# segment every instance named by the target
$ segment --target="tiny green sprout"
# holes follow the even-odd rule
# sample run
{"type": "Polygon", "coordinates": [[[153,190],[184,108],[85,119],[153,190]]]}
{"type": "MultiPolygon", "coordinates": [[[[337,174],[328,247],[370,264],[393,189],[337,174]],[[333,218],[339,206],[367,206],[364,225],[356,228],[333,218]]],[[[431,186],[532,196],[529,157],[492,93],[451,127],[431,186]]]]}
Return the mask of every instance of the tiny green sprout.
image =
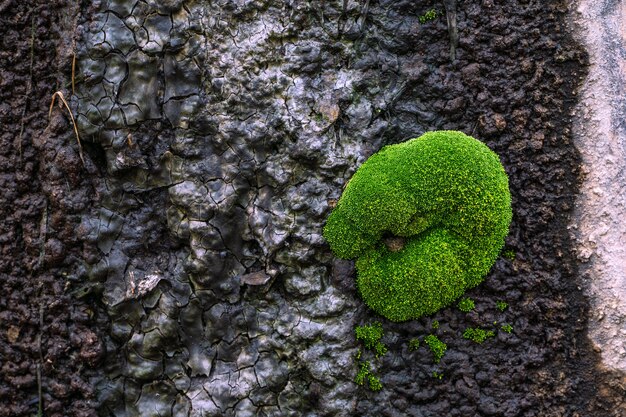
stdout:
{"type": "Polygon", "coordinates": [[[372,391],[380,391],[382,388],[382,384],[379,378],[374,375],[370,373],[368,376],[368,380],[369,386],[372,391]]]}
{"type": "Polygon", "coordinates": [[[463,334],[463,338],[474,341],[475,343],[482,344],[487,338],[494,337],[495,333],[490,330],[488,331],[483,329],[477,328],[467,328],[463,334]]]}
{"type": "Polygon", "coordinates": [[[357,349],[356,360],[360,360],[362,355],[362,351],[359,347],[358,351],[357,349]]]}
{"type": "Polygon", "coordinates": [[[431,325],[432,329],[436,329],[435,330],[439,328],[440,326],[440,324],[438,320],[433,320],[432,324],[431,325]]]}
{"type": "Polygon", "coordinates": [[[409,341],[409,350],[414,351],[418,349],[420,345],[420,342],[418,338],[414,338],[409,341]]]}
{"type": "Polygon", "coordinates": [[[368,361],[364,361],[360,363],[359,370],[355,378],[355,382],[359,385],[364,385],[366,379],[370,373],[370,365],[368,361]]]}
{"type": "Polygon", "coordinates": [[[378,391],[382,388],[382,384],[379,378],[374,375],[371,371],[370,367],[370,363],[368,361],[364,361],[359,364],[359,369],[355,378],[355,383],[359,385],[364,385],[366,381],[372,391],[378,391]]]}
{"type": "Polygon", "coordinates": [[[503,301],[497,301],[496,304],[496,308],[500,311],[502,312],[508,308],[508,303],[507,303],[503,301]]]}
{"type": "Polygon", "coordinates": [[[508,324],[503,324],[501,327],[502,330],[507,333],[511,333],[513,329],[512,325],[508,324]]]}
{"type": "Polygon", "coordinates": [[[439,14],[439,12],[435,9],[431,9],[422,15],[418,17],[420,24],[424,24],[437,18],[439,14]]]}
{"type": "Polygon", "coordinates": [[[355,329],[355,335],[357,340],[361,340],[364,344],[367,349],[370,349],[375,351],[377,357],[384,355],[387,351],[387,347],[380,340],[383,336],[383,330],[381,322],[375,322],[371,325],[357,326],[355,329]]]}
{"type": "Polygon", "coordinates": [[[512,249],[507,249],[502,252],[502,256],[506,259],[510,261],[512,261],[515,259],[516,255],[515,251],[511,250],[512,249]]]}
{"type": "Polygon", "coordinates": [[[442,380],[443,376],[443,372],[432,371],[432,377],[437,379],[442,380]]]}
{"type": "Polygon", "coordinates": [[[471,311],[475,308],[475,303],[471,298],[467,297],[461,300],[457,305],[460,311],[467,313],[471,311]]]}
{"type": "Polygon", "coordinates": [[[443,342],[436,336],[431,334],[424,339],[424,343],[429,347],[433,354],[435,362],[439,363],[444,354],[447,349],[447,345],[443,342]]]}

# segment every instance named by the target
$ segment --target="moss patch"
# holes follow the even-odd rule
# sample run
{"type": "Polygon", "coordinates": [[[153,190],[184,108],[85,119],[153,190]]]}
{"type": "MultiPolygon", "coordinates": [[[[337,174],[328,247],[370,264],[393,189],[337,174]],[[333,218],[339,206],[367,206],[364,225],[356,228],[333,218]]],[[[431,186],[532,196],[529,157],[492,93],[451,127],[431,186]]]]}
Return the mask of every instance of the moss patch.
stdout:
{"type": "Polygon", "coordinates": [[[472,311],[475,307],[475,302],[470,298],[463,298],[457,305],[460,311],[467,312],[465,313],[472,311]]]}
{"type": "Polygon", "coordinates": [[[507,177],[497,155],[481,142],[460,132],[438,130],[403,143],[385,147],[366,161],[350,180],[324,228],[324,236],[337,257],[356,260],[358,289],[365,302],[376,312],[393,321],[405,321],[432,313],[452,303],[468,289],[480,283],[499,255],[512,217],[507,177]],[[404,238],[405,243],[401,250],[392,251],[383,243],[388,236],[404,238]]]}
{"type": "Polygon", "coordinates": [[[359,326],[355,327],[355,335],[356,339],[362,341],[367,349],[373,350],[376,354],[377,358],[383,355],[387,352],[387,347],[380,341],[383,336],[383,332],[382,325],[380,322],[376,322],[371,325],[359,326]]]}
{"type": "Polygon", "coordinates": [[[494,337],[495,333],[490,330],[486,330],[478,328],[467,328],[463,334],[463,338],[471,340],[477,343],[481,344],[488,338],[494,337]]]}
{"type": "Polygon", "coordinates": [[[431,334],[424,339],[424,343],[429,347],[432,352],[434,356],[434,360],[437,364],[441,359],[445,353],[447,349],[447,345],[443,342],[436,336],[431,334]]]}

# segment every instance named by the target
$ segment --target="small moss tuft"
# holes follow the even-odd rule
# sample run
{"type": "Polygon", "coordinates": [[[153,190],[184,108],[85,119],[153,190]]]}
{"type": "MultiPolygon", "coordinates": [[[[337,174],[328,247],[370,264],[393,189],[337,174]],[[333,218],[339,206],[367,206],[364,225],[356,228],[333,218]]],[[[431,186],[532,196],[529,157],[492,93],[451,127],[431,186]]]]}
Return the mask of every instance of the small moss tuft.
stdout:
{"type": "Polygon", "coordinates": [[[472,311],[475,307],[475,303],[471,298],[467,297],[461,300],[457,305],[460,311],[468,313],[468,312],[472,311]]]}
{"type": "Polygon", "coordinates": [[[495,333],[490,330],[488,331],[483,329],[477,328],[467,328],[463,334],[463,338],[474,341],[475,343],[482,344],[487,338],[494,337],[495,333]]]}
{"type": "Polygon", "coordinates": [[[502,251],[502,256],[506,259],[510,261],[512,261],[515,259],[516,255],[515,251],[510,249],[509,249],[502,251]]]}
{"type": "Polygon", "coordinates": [[[424,24],[435,19],[439,16],[439,12],[436,9],[432,8],[434,9],[430,9],[422,15],[418,17],[418,22],[419,20],[420,24],[424,24]]]}
{"type": "Polygon", "coordinates": [[[362,341],[367,349],[373,350],[378,358],[387,352],[387,347],[380,341],[383,336],[383,330],[381,322],[375,322],[371,325],[357,326],[355,329],[355,333],[356,339],[362,341]]]}
{"type": "Polygon", "coordinates": [[[507,303],[503,301],[497,301],[496,304],[496,308],[500,311],[502,312],[508,308],[508,303],[507,303]]]}
{"type": "Polygon", "coordinates": [[[355,378],[355,382],[359,385],[364,385],[366,381],[372,391],[378,391],[382,388],[382,384],[379,378],[374,375],[371,371],[370,363],[368,361],[364,361],[359,364],[359,369],[355,378]]]}
{"type": "Polygon", "coordinates": [[[447,349],[447,345],[443,342],[436,336],[431,334],[424,339],[424,343],[429,347],[433,354],[435,362],[439,363],[444,354],[447,349]]]}
{"type": "Polygon", "coordinates": [[[372,391],[380,391],[382,388],[382,384],[379,378],[374,375],[370,373],[368,376],[368,380],[369,386],[372,391]]]}
{"type": "Polygon", "coordinates": [[[433,320],[431,324],[432,329],[437,330],[435,329],[439,329],[440,325],[439,321],[437,320],[433,320]]]}
{"type": "Polygon", "coordinates": [[[355,382],[359,385],[364,385],[366,379],[370,372],[370,365],[368,361],[364,361],[359,364],[359,369],[355,378],[355,382]]]}
{"type": "Polygon", "coordinates": [[[503,324],[501,327],[501,329],[505,332],[510,334],[511,333],[513,329],[512,325],[508,324],[503,324]]]}
{"type": "Polygon", "coordinates": [[[409,349],[410,351],[414,351],[418,349],[420,345],[420,342],[418,338],[414,338],[409,341],[409,349]]]}

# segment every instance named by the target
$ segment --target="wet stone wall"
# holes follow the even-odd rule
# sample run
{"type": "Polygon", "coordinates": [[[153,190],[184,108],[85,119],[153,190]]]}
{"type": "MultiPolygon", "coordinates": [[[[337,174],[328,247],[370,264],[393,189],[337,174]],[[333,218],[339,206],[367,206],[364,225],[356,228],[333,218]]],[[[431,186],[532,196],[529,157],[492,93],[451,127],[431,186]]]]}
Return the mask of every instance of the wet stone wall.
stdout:
{"type": "Polygon", "coordinates": [[[101,303],[110,319],[102,373],[94,377],[102,416],[343,416],[362,415],[409,416],[459,415],[554,416],[598,405],[585,402],[596,381],[586,372],[593,363],[584,336],[586,304],[578,291],[564,220],[575,193],[577,154],[569,142],[568,114],[585,57],[564,31],[565,2],[498,1],[459,4],[459,60],[450,64],[445,17],[421,25],[419,17],[440,3],[407,1],[135,1],[110,0],[86,4],[78,26],[76,92],[71,101],[84,142],[88,165],[99,169],[97,214],[85,215],[78,233],[96,249],[85,253],[81,292],[101,303]],[[507,247],[517,253],[515,261],[501,259],[484,285],[472,292],[478,308],[468,316],[452,307],[437,314],[449,352],[436,369],[427,351],[408,352],[407,339],[429,333],[430,318],[399,325],[383,321],[390,352],[375,364],[385,388],[377,394],[353,383],[357,368],[354,325],[381,319],[366,309],[355,292],[353,263],[334,259],[320,234],[327,216],[356,167],[384,144],[402,141],[432,129],[456,129],[478,136],[500,154],[511,179],[515,217],[507,247]],[[496,321],[512,323],[516,331],[477,346],[459,336],[464,328],[496,321]],[[496,299],[506,300],[512,308],[502,314],[493,308],[496,299]],[[443,379],[432,378],[433,370],[443,372],[443,379]]]}

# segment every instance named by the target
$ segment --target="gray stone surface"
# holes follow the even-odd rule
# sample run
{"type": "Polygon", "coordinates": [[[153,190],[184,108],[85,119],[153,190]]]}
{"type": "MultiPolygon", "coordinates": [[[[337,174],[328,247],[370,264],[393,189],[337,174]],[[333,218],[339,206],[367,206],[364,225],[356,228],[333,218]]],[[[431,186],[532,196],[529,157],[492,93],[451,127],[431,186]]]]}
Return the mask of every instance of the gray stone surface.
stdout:
{"type": "MultiPolygon", "coordinates": [[[[330,200],[338,198],[344,181],[377,145],[361,146],[387,126],[383,120],[372,121],[372,103],[365,99],[354,101],[354,82],[362,78],[358,70],[336,70],[341,61],[352,54],[351,45],[331,41],[338,29],[331,24],[314,25],[311,6],[304,3],[240,2],[187,3],[104,2],[94,5],[94,21],[89,23],[80,45],[79,67],[86,80],[78,89],[77,112],[81,132],[103,148],[107,174],[102,182],[102,216],[84,221],[103,258],[90,268],[92,279],[104,281],[103,299],[112,321],[110,368],[101,386],[103,404],[113,415],[180,415],[201,416],[246,415],[300,416],[311,383],[332,400],[320,403],[319,413],[344,415],[355,406],[353,319],[358,300],[330,284],[329,255],[321,235],[330,200]],[[336,124],[340,116],[346,119],[345,126],[336,124]]],[[[331,4],[320,11],[331,15],[359,16],[360,4],[350,1],[344,11],[331,4]]]]}

